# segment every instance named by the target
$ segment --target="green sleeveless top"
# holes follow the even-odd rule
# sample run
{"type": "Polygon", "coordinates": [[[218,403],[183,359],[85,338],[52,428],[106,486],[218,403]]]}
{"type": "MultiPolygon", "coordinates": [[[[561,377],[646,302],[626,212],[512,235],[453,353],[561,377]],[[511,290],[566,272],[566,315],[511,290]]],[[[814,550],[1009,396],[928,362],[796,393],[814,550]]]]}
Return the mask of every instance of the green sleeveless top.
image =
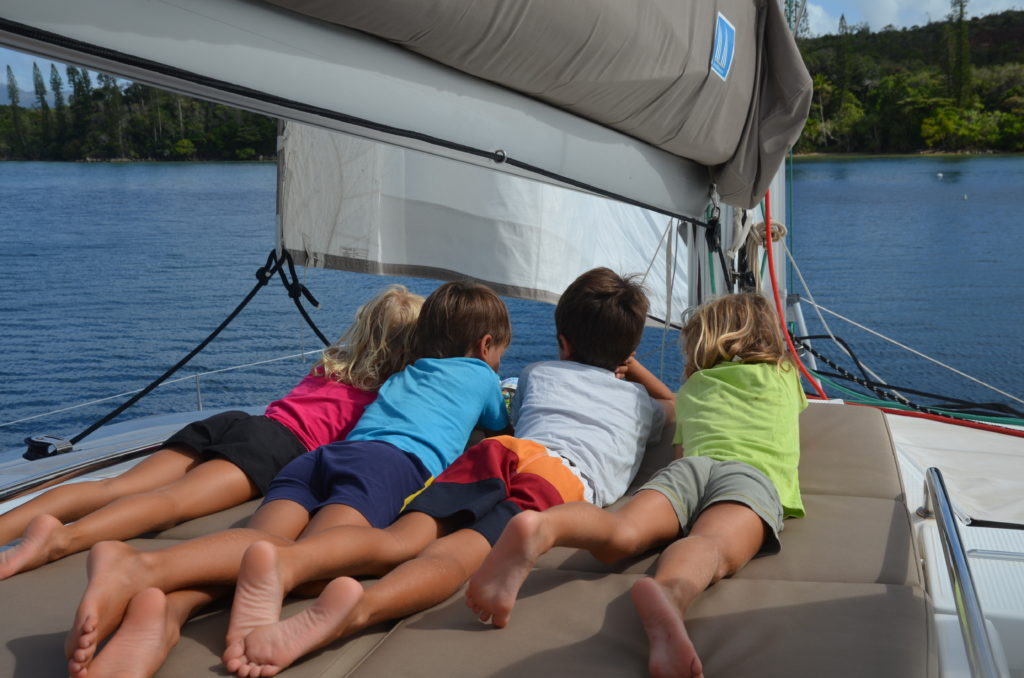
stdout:
{"type": "Polygon", "coordinates": [[[691,375],[679,390],[676,401],[677,427],[674,442],[683,446],[685,456],[703,456],[719,460],[741,461],[755,467],[767,476],[779,493],[785,517],[801,517],[805,514],[800,495],[798,474],[799,454],[799,414],[807,405],[796,368],[788,363],[778,369],[774,364],[722,362],[709,369],[700,370],[691,375]]]}

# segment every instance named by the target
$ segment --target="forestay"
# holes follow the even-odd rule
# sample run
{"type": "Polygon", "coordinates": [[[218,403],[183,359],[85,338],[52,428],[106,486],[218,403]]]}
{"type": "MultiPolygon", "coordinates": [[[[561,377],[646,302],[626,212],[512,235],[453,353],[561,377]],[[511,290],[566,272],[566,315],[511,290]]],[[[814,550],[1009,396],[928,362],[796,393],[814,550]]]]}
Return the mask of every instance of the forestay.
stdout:
{"type": "Polygon", "coordinates": [[[383,38],[445,65],[527,95],[708,167],[724,201],[749,209],[760,200],[789,147],[796,141],[806,118],[812,92],[811,82],[777,0],[630,0],[591,0],[587,2],[538,2],[530,0],[378,0],[374,2],[302,0],[268,0],[274,4],[383,38]]]}
{"type": "MultiPolygon", "coordinates": [[[[423,276],[444,279],[468,276],[487,283],[502,294],[552,302],[579,273],[599,264],[623,273],[646,273],[653,318],[677,317],[686,304],[687,272],[670,261],[686,262],[686,251],[676,237],[676,219],[583,192],[484,169],[470,164],[295,123],[286,124],[281,135],[279,161],[279,211],[280,243],[299,264],[380,274],[423,276]]],[[[707,195],[696,193],[691,200],[701,206],[707,195]]]]}

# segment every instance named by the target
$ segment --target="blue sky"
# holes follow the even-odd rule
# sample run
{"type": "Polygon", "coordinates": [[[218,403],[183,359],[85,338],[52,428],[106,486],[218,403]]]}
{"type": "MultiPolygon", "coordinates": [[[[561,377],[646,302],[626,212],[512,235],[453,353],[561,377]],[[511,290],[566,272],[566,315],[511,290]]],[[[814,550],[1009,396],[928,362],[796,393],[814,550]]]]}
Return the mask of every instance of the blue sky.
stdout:
{"type": "MultiPolygon", "coordinates": [[[[809,24],[812,36],[836,32],[840,15],[845,15],[848,24],[852,25],[866,22],[874,32],[890,24],[897,27],[923,25],[930,21],[941,20],[950,10],[950,0],[808,0],[807,9],[809,24]]],[[[29,92],[33,91],[32,74],[32,62],[37,60],[47,82],[49,78],[49,62],[35,57],[0,48],[0,84],[6,85],[6,65],[10,65],[18,81],[19,89],[29,92]]],[[[969,0],[968,11],[971,16],[979,16],[1011,9],[1024,9],[1024,0],[969,0]]],[[[62,78],[66,81],[63,65],[59,65],[62,78]]]]}

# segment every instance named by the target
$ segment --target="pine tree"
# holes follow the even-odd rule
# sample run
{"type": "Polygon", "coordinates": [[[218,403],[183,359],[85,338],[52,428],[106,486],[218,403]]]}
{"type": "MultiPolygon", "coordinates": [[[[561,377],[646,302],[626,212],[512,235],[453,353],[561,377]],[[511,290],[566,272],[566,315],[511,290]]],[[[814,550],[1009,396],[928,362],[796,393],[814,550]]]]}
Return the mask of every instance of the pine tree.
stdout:
{"type": "Polygon", "coordinates": [[[10,141],[10,145],[14,152],[15,156],[21,157],[24,151],[25,141],[22,125],[20,103],[20,95],[16,78],[10,65],[6,65],[6,70],[8,93],[10,101],[10,106],[12,125],[12,129],[10,141]]]}
{"type": "Polygon", "coordinates": [[[54,123],[54,135],[55,147],[61,153],[66,139],[66,118],[65,103],[63,91],[63,82],[56,65],[51,63],[50,72],[50,86],[54,101],[53,115],[54,123]]]}
{"type": "Polygon", "coordinates": [[[44,152],[48,153],[52,140],[52,132],[50,111],[49,104],[47,100],[47,93],[44,79],[37,63],[33,62],[33,80],[37,103],[39,109],[40,129],[40,136],[44,152]]]}
{"type": "Polygon", "coordinates": [[[963,108],[970,94],[971,82],[971,72],[970,49],[966,11],[968,0],[951,0],[951,12],[949,16],[950,54],[949,88],[950,94],[957,107],[963,108]]]}

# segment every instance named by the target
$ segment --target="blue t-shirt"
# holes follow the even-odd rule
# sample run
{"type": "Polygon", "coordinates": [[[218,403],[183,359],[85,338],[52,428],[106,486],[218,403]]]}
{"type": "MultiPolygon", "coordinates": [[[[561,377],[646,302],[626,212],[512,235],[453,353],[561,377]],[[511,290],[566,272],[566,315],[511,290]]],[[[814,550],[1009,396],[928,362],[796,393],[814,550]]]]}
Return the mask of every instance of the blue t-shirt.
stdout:
{"type": "Polygon", "coordinates": [[[438,359],[422,358],[389,378],[381,387],[375,401],[368,406],[346,440],[378,440],[388,442],[419,459],[432,475],[437,476],[461,453],[471,432],[478,425],[493,432],[507,427],[507,417],[498,376],[485,362],[476,358],[454,358],[438,359]]]}

